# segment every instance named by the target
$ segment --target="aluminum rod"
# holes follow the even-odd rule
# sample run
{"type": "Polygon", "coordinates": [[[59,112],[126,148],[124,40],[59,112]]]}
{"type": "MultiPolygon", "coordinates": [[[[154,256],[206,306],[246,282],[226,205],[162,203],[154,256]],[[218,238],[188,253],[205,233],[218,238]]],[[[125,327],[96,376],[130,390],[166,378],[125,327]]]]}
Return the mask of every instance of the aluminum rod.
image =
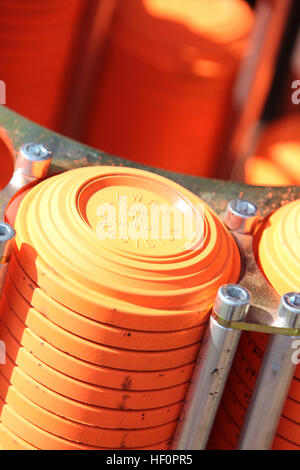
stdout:
{"type": "Polygon", "coordinates": [[[219,290],[214,308],[215,318],[211,316],[201,350],[196,364],[191,383],[183,408],[173,443],[173,450],[201,450],[205,449],[213,424],[218,407],[240,337],[241,331],[224,327],[219,324],[217,319],[219,314],[225,320],[244,318],[249,307],[250,301],[250,294],[246,289],[235,285],[224,285],[219,290]]]}
{"type": "MultiPolygon", "coordinates": [[[[299,337],[279,335],[271,335],[268,344],[251,399],[237,448],[239,450],[267,450],[271,448],[284,405],[293,376],[296,365],[294,358],[295,351],[294,346],[294,342],[299,341],[299,337]]],[[[288,293],[282,297],[279,309],[279,317],[284,325],[290,327],[299,327],[300,319],[300,294],[296,293],[288,293]]]]}

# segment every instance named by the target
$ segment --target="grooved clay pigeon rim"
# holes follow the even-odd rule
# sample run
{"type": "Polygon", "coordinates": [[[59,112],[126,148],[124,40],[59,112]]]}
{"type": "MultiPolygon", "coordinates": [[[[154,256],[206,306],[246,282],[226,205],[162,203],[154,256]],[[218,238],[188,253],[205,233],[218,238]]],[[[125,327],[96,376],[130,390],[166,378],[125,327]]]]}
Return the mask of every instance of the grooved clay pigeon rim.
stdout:
{"type": "MultiPolygon", "coordinates": [[[[81,402],[106,408],[133,410],[141,410],[157,408],[177,403],[184,399],[188,386],[188,382],[161,390],[139,391],[134,391],[126,389],[118,390],[94,385],[81,381],[79,366],[75,369],[79,377],[76,379],[64,374],[64,370],[59,371],[49,367],[40,361],[34,359],[32,354],[27,355],[23,354],[23,362],[22,369],[29,375],[36,380],[52,390],[81,402]]],[[[46,351],[46,362],[48,357],[48,352],[45,347],[47,343],[41,344],[41,340],[33,333],[29,333],[25,332],[21,341],[22,346],[28,351],[34,351],[37,342],[40,344],[42,349],[46,351]]],[[[11,348],[10,335],[4,324],[2,324],[1,333],[7,347],[7,354],[12,358],[11,348]]],[[[9,380],[9,376],[12,372],[7,365],[1,365],[1,373],[9,380]]],[[[126,384],[130,384],[130,374],[128,377],[126,384]]],[[[60,369],[63,369],[61,360],[59,364],[60,369]]]]}
{"type": "Polygon", "coordinates": [[[233,444],[229,442],[224,433],[215,425],[214,432],[213,436],[211,436],[207,446],[207,450],[235,450],[235,448],[233,444]]]}
{"type": "Polygon", "coordinates": [[[2,320],[6,325],[10,331],[14,332],[14,336],[20,341],[26,330],[39,336],[47,343],[69,355],[96,365],[123,370],[146,371],[163,370],[178,367],[196,360],[199,351],[200,341],[193,345],[174,350],[161,352],[161,351],[154,352],[130,351],[108,347],[93,343],[76,336],[58,327],[53,323],[33,309],[28,309],[24,316],[18,311],[13,310],[4,297],[2,303],[2,307],[5,312],[2,316],[2,320]]]}
{"type": "Polygon", "coordinates": [[[38,450],[38,449],[19,437],[9,430],[1,423],[0,426],[0,445],[2,446],[2,450],[8,450],[6,451],[13,450],[38,450]]]}
{"type": "Polygon", "coordinates": [[[237,437],[240,433],[241,429],[235,421],[230,415],[226,409],[223,403],[222,403],[219,408],[218,413],[218,424],[220,431],[224,433],[225,432],[226,437],[230,443],[236,443],[237,439],[237,437]]]}
{"type": "MultiPolygon", "coordinates": [[[[247,357],[248,362],[257,370],[259,369],[263,356],[263,350],[258,347],[254,341],[250,341],[251,336],[249,334],[249,341],[247,337],[247,339],[242,338],[239,344],[239,348],[244,357],[247,357]]],[[[265,342],[265,347],[266,345],[266,340],[265,342]]]]}
{"type": "MultiPolygon", "coordinates": [[[[293,419],[287,418],[286,416],[282,415],[277,429],[277,433],[281,436],[281,438],[300,446],[300,436],[299,429],[300,423],[296,421],[296,417],[293,419]]],[[[298,407],[299,409],[299,404],[298,407]]]]}
{"type": "MultiPolygon", "coordinates": [[[[73,170],[45,181],[31,190],[23,200],[16,219],[17,241],[16,255],[21,265],[31,278],[49,295],[67,307],[92,319],[117,326],[146,331],[164,331],[185,329],[205,322],[220,283],[237,280],[240,268],[238,249],[232,237],[218,219],[200,199],[180,186],[162,177],[139,170],[108,167],[92,167],[73,170]],[[181,260],[182,250],[176,245],[171,259],[164,248],[155,250],[155,263],[148,249],[135,253],[136,261],[126,255],[122,240],[112,240],[113,248],[107,239],[102,243],[90,226],[83,219],[78,208],[78,197],[93,180],[96,186],[95,193],[89,194],[88,211],[94,216],[102,196],[102,190],[108,187],[110,178],[120,180],[118,187],[124,188],[125,193],[143,187],[155,198],[189,207],[195,212],[195,207],[201,203],[205,214],[206,238],[203,244],[196,240],[193,249],[187,253],[188,258],[181,260]],[[102,178],[106,181],[99,191],[102,178]],[[135,187],[127,186],[137,180],[135,187]]],[[[167,249],[173,243],[168,239],[167,249]]],[[[196,217],[201,217],[196,210],[196,217]]]]}
{"type": "MultiPolygon", "coordinates": [[[[111,429],[139,429],[157,426],[171,422],[178,419],[182,405],[182,401],[173,405],[156,409],[135,411],[131,410],[120,410],[108,409],[90,405],[76,401],[55,392],[44,386],[32,378],[19,367],[15,366],[10,378],[8,373],[5,374],[15,389],[37,405],[57,415],[67,419],[87,425],[111,429]]],[[[12,364],[11,360],[7,358],[10,368],[12,364]]],[[[0,379],[5,376],[0,372],[0,379]]]]}
{"type": "MultiPolygon", "coordinates": [[[[39,449],[46,450],[102,450],[108,450],[112,448],[105,448],[90,446],[66,440],[42,430],[25,419],[18,414],[7,405],[3,406],[4,404],[0,400],[0,407],[3,405],[1,417],[2,417],[2,423],[10,432],[15,433],[21,439],[28,441],[34,446],[39,449]]],[[[141,450],[152,449],[168,448],[170,444],[170,440],[149,446],[143,446],[141,450]]]]}
{"type": "MultiPolygon", "coordinates": [[[[149,445],[169,439],[173,436],[176,426],[177,421],[159,426],[145,429],[128,429],[124,430],[99,428],[78,423],[60,417],[38,406],[15,390],[14,386],[10,386],[7,394],[5,400],[9,407],[25,419],[36,426],[50,433],[71,441],[80,442],[91,446],[115,448],[128,447],[140,447],[149,445]]],[[[3,393],[3,382],[1,387],[3,393]]]]}
{"type": "MultiPolygon", "coordinates": [[[[23,347],[18,342],[4,324],[1,325],[1,337],[6,343],[7,353],[24,369],[29,361],[33,362],[30,367],[34,368],[30,374],[30,369],[25,371],[33,377],[44,377],[44,380],[48,380],[48,374],[58,374],[57,383],[61,385],[58,392],[64,394],[69,390],[69,396],[72,398],[75,392],[73,378],[81,389],[85,384],[122,390],[126,391],[129,387],[133,391],[151,391],[155,390],[168,389],[189,381],[194,367],[194,363],[188,364],[180,368],[171,369],[166,371],[146,372],[141,372],[123,371],[96,366],[66,355],[57,349],[45,342],[35,334],[27,335],[22,339],[23,347]],[[66,387],[65,381],[70,381],[70,387],[66,387]]],[[[80,392],[84,395],[88,390],[80,392]]],[[[45,386],[53,387],[52,383],[45,386]]],[[[73,397],[81,401],[86,401],[79,398],[73,397]]]]}
{"type": "Polygon", "coordinates": [[[299,452],[300,446],[297,445],[291,442],[284,439],[280,436],[276,435],[273,444],[272,449],[275,450],[298,450],[299,452]]]}
{"type": "Polygon", "coordinates": [[[187,346],[195,343],[200,340],[206,327],[207,323],[191,328],[185,330],[165,332],[161,333],[157,332],[141,332],[133,330],[118,328],[103,324],[89,319],[65,307],[51,298],[30,279],[20,266],[13,255],[11,268],[14,274],[13,281],[8,275],[5,287],[5,295],[9,298],[13,308],[16,310],[16,302],[23,313],[29,304],[55,324],[72,333],[94,342],[123,349],[147,351],[162,350],[169,350],[187,346]]]}

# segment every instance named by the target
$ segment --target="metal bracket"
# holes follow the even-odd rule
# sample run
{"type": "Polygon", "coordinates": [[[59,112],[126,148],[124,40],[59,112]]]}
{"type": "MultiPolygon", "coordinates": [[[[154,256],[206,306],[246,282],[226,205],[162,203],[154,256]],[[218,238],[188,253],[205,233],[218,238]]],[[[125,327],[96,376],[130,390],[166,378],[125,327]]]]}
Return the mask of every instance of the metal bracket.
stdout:
{"type": "MultiPolygon", "coordinates": [[[[259,187],[240,183],[189,176],[140,165],[96,150],[45,129],[19,116],[5,107],[0,107],[0,137],[5,134],[5,141],[9,140],[16,153],[25,142],[34,142],[52,150],[52,160],[49,170],[49,175],[83,166],[100,165],[126,166],[139,168],[158,173],[182,185],[203,199],[220,217],[224,216],[227,207],[227,223],[240,248],[243,266],[239,289],[249,290],[252,294],[251,308],[244,308],[242,316],[237,319],[235,315],[221,316],[216,304],[197,363],[173,445],[173,449],[204,449],[210,432],[242,330],[272,333],[270,338],[289,339],[299,335],[300,328],[283,323],[277,311],[279,297],[271,287],[259,270],[253,252],[251,231],[255,224],[286,203],[300,198],[300,187],[259,187]],[[260,210],[260,215],[248,213],[241,216],[239,224],[235,225],[235,206],[231,207],[228,215],[228,209],[230,201],[239,199],[244,207],[247,199],[260,210]]],[[[262,387],[263,393],[270,392],[270,396],[276,397],[277,403],[268,399],[269,409],[273,411],[275,404],[277,413],[274,420],[264,420],[263,436],[252,432],[253,424],[247,420],[247,429],[243,429],[243,441],[239,444],[241,448],[253,448],[253,446],[268,448],[276,429],[276,419],[280,417],[281,405],[284,401],[289,381],[292,376],[292,367],[286,354],[284,364],[276,363],[281,371],[286,370],[285,376],[274,374],[282,381],[269,383],[269,388],[262,387]],[[261,443],[252,441],[253,433],[261,443]],[[274,386],[278,388],[274,394],[274,386]]],[[[26,177],[21,182],[0,193],[0,208],[2,215],[10,198],[25,184],[33,180],[26,177]]],[[[262,368],[262,379],[257,383],[264,384],[269,363],[278,349],[275,341],[265,358],[266,367],[262,368]]],[[[258,397],[250,409],[254,420],[259,416],[259,402],[260,394],[255,393],[254,397],[258,397]]],[[[289,341],[283,341],[283,345],[286,353],[289,345],[289,341]]],[[[242,312],[235,306],[234,311],[242,312]]],[[[265,405],[264,414],[268,413],[265,405]]]]}

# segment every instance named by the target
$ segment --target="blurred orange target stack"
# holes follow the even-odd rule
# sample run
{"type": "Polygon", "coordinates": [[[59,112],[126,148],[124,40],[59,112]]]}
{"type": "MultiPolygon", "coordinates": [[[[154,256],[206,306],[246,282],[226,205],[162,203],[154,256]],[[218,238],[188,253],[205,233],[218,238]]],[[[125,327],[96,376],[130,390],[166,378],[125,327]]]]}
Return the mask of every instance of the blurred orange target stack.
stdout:
{"type": "Polygon", "coordinates": [[[245,181],[250,184],[263,185],[300,185],[300,115],[295,113],[283,117],[267,124],[260,137],[255,155],[249,158],[245,167],[245,181]]]}
{"type": "Polygon", "coordinates": [[[2,190],[8,183],[13,175],[15,163],[15,154],[14,149],[12,143],[4,129],[0,128],[0,190],[2,190]]]}
{"type": "Polygon", "coordinates": [[[27,192],[18,211],[15,225],[17,237],[0,311],[1,318],[0,335],[7,345],[7,364],[0,366],[0,387],[1,403],[0,446],[4,448],[73,449],[139,449],[168,449],[170,445],[217,290],[221,284],[236,281],[240,270],[239,252],[233,238],[218,218],[199,198],[182,187],[162,177],[141,170],[103,166],[76,169],[48,179],[27,192]],[[149,214],[153,204],[169,217],[169,238],[165,231],[162,217],[156,224],[149,214]],[[189,221],[197,230],[178,236],[180,215],[190,214],[189,221]],[[149,229],[158,230],[158,235],[149,237],[149,229]]]}
{"type": "MultiPolygon", "coordinates": [[[[245,332],[242,336],[216,420],[209,445],[209,449],[235,449],[246,412],[267,342],[267,335],[245,332]]],[[[300,199],[283,206],[272,214],[265,223],[258,242],[258,250],[257,257],[261,268],[269,282],[280,295],[289,292],[299,292],[300,288],[300,199]]],[[[278,427],[272,449],[277,450],[300,450],[300,366],[298,365],[293,379],[278,427]]]]}
{"type": "Polygon", "coordinates": [[[61,110],[64,101],[68,79],[71,79],[69,69],[74,37],[78,25],[80,12],[83,5],[83,0],[0,0],[0,79],[6,83],[6,104],[13,110],[42,125],[56,130],[60,129],[61,110]]]}
{"type": "Polygon", "coordinates": [[[246,2],[238,0],[124,0],[119,3],[115,21],[111,30],[105,59],[98,71],[98,86],[93,96],[85,139],[88,144],[106,151],[138,162],[176,171],[205,176],[213,176],[220,157],[225,129],[230,119],[231,105],[231,94],[235,77],[246,46],[253,21],[253,12],[246,2]]]}

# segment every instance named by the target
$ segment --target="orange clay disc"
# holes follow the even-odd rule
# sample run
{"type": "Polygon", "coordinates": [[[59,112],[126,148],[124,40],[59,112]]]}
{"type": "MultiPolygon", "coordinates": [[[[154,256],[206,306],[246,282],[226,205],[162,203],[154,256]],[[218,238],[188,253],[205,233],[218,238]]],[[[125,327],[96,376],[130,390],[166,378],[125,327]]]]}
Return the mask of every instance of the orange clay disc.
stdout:
{"type": "Polygon", "coordinates": [[[14,433],[19,437],[34,446],[40,449],[51,450],[98,450],[98,447],[93,447],[65,440],[42,430],[23,418],[0,399],[0,403],[1,423],[9,430],[14,433]]]}
{"type": "Polygon", "coordinates": [[[259,333],[255,332],[250,332],[246,331],[242,333],[241,339],[245,345],[247,344],[250,348],[251,346],[256,349],[255,354],[258,358],[261,358],[265,349],[266,346],[269,338],[268,334],[259,333]]]}
{"type": "Polygon", "coordinates": [[[272,214],[269,218],[265,226],[258,244],[258,254],[260,265],[266,277],[277,292],[281,295],[287,292],[295,291],[296,292],[300,291],[300,200],[297,200],[284,206],[272,214]]]}
{"type": "MultiPolygon", "coordinates": [[[[106,408],[133,410],[142,410],[162,407],[177,403],[184,399],[188,387],[188,383],[161,390],[149,391],[132,391],[127,389],[119,390],[101,387],[86,383],[80,380],[76,380],[53,369],[39,361],[34,361],[31,354],[29,354],[30,359],[24,355],[24,371],[30,376],[50,389],[81,402],[106,408]]],[[[34,351],[34,345],[38,340],[43,348],[47,344],[33,334],[28,333],[25,329],[21,344],[29,351],[34,351]]],[[[2,325],[1,332],[1,336],[6,343],[7,349],[7,354],[10,355],[10,348],[8,343],[9,337],[8,330],[2,325]]],[[[8,364],[0,366],[1,373],[9,380],[12,371],[8,364]]]]}
{"type": "Polygon", "coordinates": [[[300,450],[300,446],[285,439],[284,439],[278,435],[276,435],[274,440],[273,443],[272,449],[275,450],[300,450]]]}
{"type": "Polygon", "coordinates": [[[233,419],[234,422],[240,429],[242,426],[245,415],[245,410],[240,403],[237,398],[229,387],[227,387],[222,398],[222,404],[227,413],[229,417],[233,419]]]}
{"type": "MultiPolygon", "coordinates": [[[[263,352],[256,344],[252,339],[252,335],[246,335],[241,338],[239,345],[239,348],[242,353],[256,370],[259,370],[260,365],[261,365],[263,354],[263,352]]],[[[267,341],[267,336],[266,339],[267,341]]],[[[265,343],[267,342],[266,340],[265,343]]]]}
{"type": "MultiPolygon", "coordinates": [[[[19,437],[39,449],[44,450],[108,450],[108,448],[97,447],[85,445],[67,440],[47,432],[29,422],[1,401],[0,399],[1,421],[5,428],[14,433],[19,437]]],[[[136,448],[141,450],[152,449],[162,449],[169,448],[170,444],[169,439],[155,445],[145,446],[141,448],[136,448]]]]}
{"type": "Polygon", "coordinates": [[[160,426],[144,429],[124,429],[107,429],[81,424],[58,416],[36,405],[30,400],[26,398],[6,382],[4,378],[1,378],[1,393],[6,392],[5,401],[11,409],[33,424],[46,431],[72,441],[99,447],[119,448],[123,446],[128,447],[140,447],[153,444],[169,439],[172,437],[176,428],[177,420],[160,426]],[[7,386],[3,385],[3,381],[7,383],[7,386]]]}
{"type": "Polygon", "coordinates": [[[2,320],[13,333],[18,340],[22,338],[25,328],[30,332],[34,333],[43,339],[44,341],[67,354],[90,363],[108,367],[137,371],[162,370],[177,367],[196,360],[199,350],[200,343],[171,351],[155,352],[137,352],[120,349],[111,348],[87,341],[60,328],[33,309],[29,309],[27,314],[21,319],[25,321],[26,325],[21,321],[19,312],[13,310],[8,304],[4,297],[1,305],[5,312],[2,316],[2,320]]]}
{"type": "Polygon", "coordinates": [[[295,444],[300,446],[300,423],[293,420],[287,418],[283,415],[282,414],[277,430],[277,434],[281,436],[282,438],[294,443],[295,444]]]}
{"type": "Polygon", "coordinates": [[[217,217],[198,197],[171,181],[154,174],[129,168],[105,167],[88,167],[78,169],[50,178],[32,189],[22,201],[16,220],[16,254],[21,265],[31,278],[50,296],[69,308],[91,319],[115,326],[144,331],[165,331],[185,329],[205,322],[219,286],[226,282],[236,282],[240,271],[240,261],[238,249],[232,237],[217,217]],[[154,208],[162,209],[166,218],[158,218],[154,208]],[[128,210],[119,204],[127,204],[128,210]],[[128,216],[126,222],[121,218],[128,216]]]}
{"type": "Polygon", "coordinates": [[[298,423],[300,423],[300,412],[299,401],[292,399],[289,395],[286,400],[282,414],[287,418],[291,420],[293,420],[298,423]]]}
{"type": "Polygon", "coordinates": [[[222,402],[218,410],[218,424],[220,432],[224,433],[226,437],[226,438],[235,449],[235,444],[240,433],[240,429],[229,414],[228,413],[223,404],[222,402]]]}
{"type": "Polygon", "coordinates": [[[118,328],[94,321],[67,308],[50,297],[32,281],[22,269],[14,256],[11,261],[14,277],[13,281],[8,275],[5,287],[5,294],[14,309],[17,310],[16,304],[18,304],[18,311],[28,309],[28,303],[54,323],[70,332],[94,342],[129,350],[167,350],[174,349],[190,345],[200,341],[203,336],[207,323],[183,330],[158,333],[147,332],[118,328]]]}
{"type": "Polygon", "coordinates": [[[250,389],[254,386],[256,378],[257,378],[258,372],[247,359],[238,348],[234,361],[233,366],[237,372],[239,376],[239,377],[249,388],[250,389]]]}
{"type": "MultiPolygon", "coordinates": [[[[47,388],[29,376],[19,367],[14,366],[8,356],[7,358],[8,368],[11,372],[4,372],[7,378],[17,391],[36,404],[57,415],[73,421],[88,425],[111,429],[139,429],[152,427],[161,425],[178,419],[182,404],[181,402],[165,407],[149,410],[130,411],[126,410],[116,410],[98,407],[72,400],[47,388]]],[[[6,398],[2,395],[3,399],[6,398]]]]}
{"type": "Polygon", "coordinates": [[[235,450],[235,447],[230,443],[226,437],[226,436],[215,424],[214,429],[214,434],[210,438],[206,449],[209,450],[235,450]]]}
{"type": "MultiPolygon", "coordinates": [[[[230,387],[228,387],[234,396],[235,398],[242,407],[246,410],[249,404],[252,390],[250,390],[249,386],[243,382],[236,371],[235,367],[233,366],[230,373],[230,387]]],[[[232,416],[234,416],[233,412],[232,414],[231,412],[232,416]]],[[[227,407],[228,407],[229,410],[229,404],[227,407]]]]}
{"type": "MultiPolygon", "coordinates": [[[[194,363],[189,364],[180,368],[172,369],[166,371],[146,372],[121,371],[114,369],[99,367],[66,355],[62,352],[45,342],[35,334],[27,335],[22,340],[26,348],[21,347],[19,342],[12,335],[3,323],[0,326],[1,337],[6,344],[6,349],[11,358],[18,365],[24,370],[28,365],[28,360],[32,362],[30,368],[26,372],[38,381],[42,381],[40,377],[42,375],[44,381],[48,379],[48,374],[56,374],[57,378],[55,384],[60,387],[56,391],[63,394],[66,393],[66,385],[63,379],[71,381],[68,393],[70,397],[80,401],[85,401],[76,395],[78,389],[74,389],[74,384],[77,384],[81,391],[83,398],[89,390],[84,388],[84,383],[107,387],[110,388],[123,390],[144,391],[166,389],[175,390],[171,387],[186,383],[190,378],[194,367],[194,363]],[[79,380],[73,381],[72,377],[79,380]]],[[[41,382],[52,389],[54,382],[47,383],[41,382]]],[[[0,371],[4,366],[0,364],[0,371]]]]}
{"type": "MultiPolygon", "coordinates": [[[[289,391],[289,397],[293,399],[294,401],[299,403],[298,407],[299,405],[300,407],[300,399],[299,401],[300,393],[300,380],[296,377],[294,375],[289,391]]],[[[298,365],[297,370],[299,367],[298,365]]]]}
{"type": "Polygon", "coordinates": [[[3,424],[0,424],[0,440],[1,450],[36,450],[38,449],[34,447],[26,442],[4,427],[3,424]]]}

